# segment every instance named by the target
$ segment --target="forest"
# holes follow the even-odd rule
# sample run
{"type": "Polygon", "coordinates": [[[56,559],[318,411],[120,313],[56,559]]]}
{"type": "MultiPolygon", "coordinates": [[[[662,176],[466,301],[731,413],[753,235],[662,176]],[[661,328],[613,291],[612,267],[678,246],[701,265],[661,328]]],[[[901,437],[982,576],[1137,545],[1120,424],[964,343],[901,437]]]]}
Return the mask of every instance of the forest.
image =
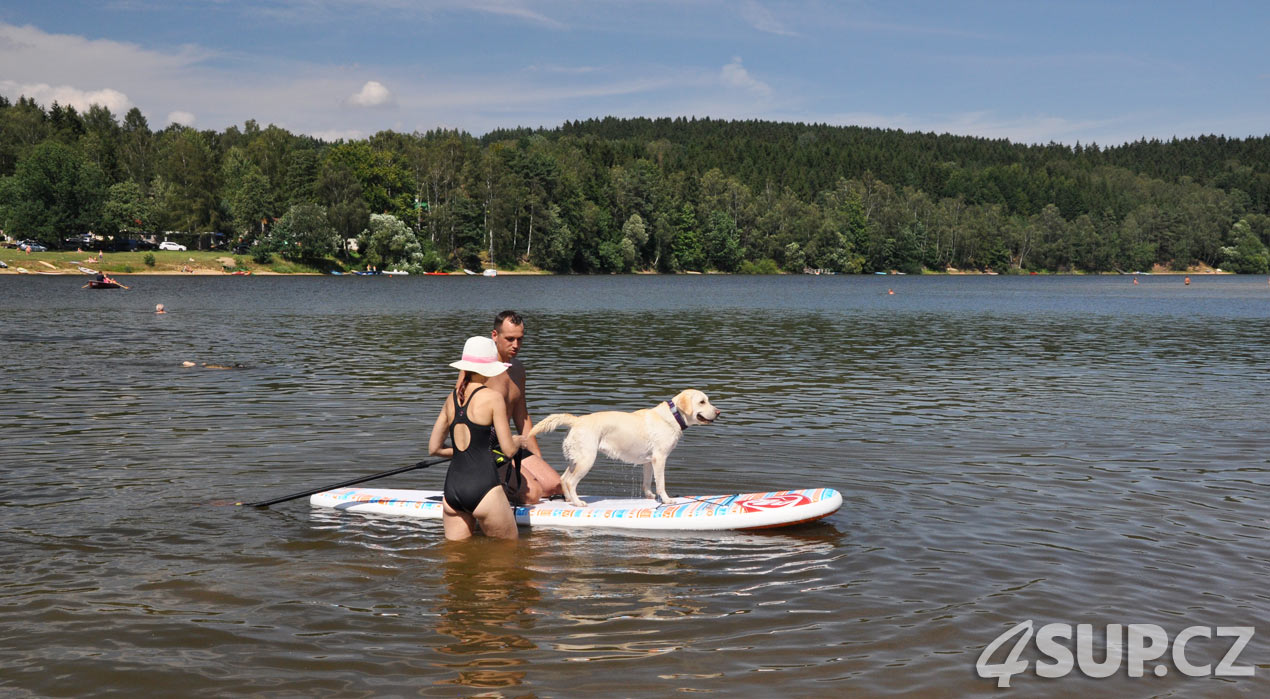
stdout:
{"type": "Polygon", "coordinates": [[[327,142],[252,121],[217,132],[173,124],[155,132],[136,107],[119,117],[100,105],[84,111],[21,97],[15,102],[0,97],[0,228],[11,240],[32,239],[54,249],[87,232],[122,241],[155,234],[197,247],[238,247],[262,262],[274,255],[299,260],[337,259],[416,272],[463,268],[537,268],[557,273],[710,272],[738,273],[984,271],[1001,273],[1146,271],[1159,264],[1180,271],[1202,264],[1240,273],[1270,273],[1270,135],[1243,139],[1212,136],[1110,145],[1026,145],[976,137],[814,124],[686,118],[573,120],[554,128],[498,130],[479,137],[459,131],[381,132],[365,139],[327,142]]]}

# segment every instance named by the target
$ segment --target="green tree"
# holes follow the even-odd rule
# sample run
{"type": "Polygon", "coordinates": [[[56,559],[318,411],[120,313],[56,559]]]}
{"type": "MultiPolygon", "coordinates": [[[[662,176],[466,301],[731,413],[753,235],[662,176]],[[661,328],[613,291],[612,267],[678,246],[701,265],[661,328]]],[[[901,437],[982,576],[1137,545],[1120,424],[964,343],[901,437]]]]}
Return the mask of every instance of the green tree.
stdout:
{"type": "Polygon", "coordinates": [[[343,242],[356,237],[369,226],[370,211],[362,195],[362,185],[348,168],[334,163],[323,164],[317,187],[319,200],[326,205],[328,220],[343,242]]]}
{"type": "Polygon", "coordinates": [[[442,261],[428,241],[420,241],[415,232],[399,219],[389,214],[371,214],[369,218],[369,227],[361,234],[359,245],[368,263],[384,270],[401,269],[414,273],[436,271],[442,267],[442,261]]]}
{"type": "Polygon", "coordinates": [[[126,180],[110,186],[105,202],[102,233],[113,234],[140,233],[153,230],[153,202],[145,196],[139,184],[131,180],[126,180]]]}
{"type": "Polygon", "coordinates": [[[674,221],[675,236],[672,242],[673,263],[676,269],[685,270],[702,271],[705,267],[706,259],[695,213],[691,205],[685,203],[678,211],[674,221]]]}
{"type": "Polygon", "coordinates": [[[1264,274],[1270,271],[1270,252],[1253,231],[1247,219],[1242,219],[1234,224],[1230,236],[1234,243],[1233,246],[1223,247],[1220,251],[1223,268],[1237,273],[1264,274]]]}
{"type": "Polygon", "coordinates": [[[7,234],[14,237],[31,237],[50,247],[56,247],[61,239],[70,234],[100,230],[106,193],[105,178],[96,164],[86,160],[70,147],[55,141],[47,141],[33,148],[18,162],[14,173],[0,189],[0,220],[7,234]]]}
{"type": "Polygon", "coordinates": [[[339,242],[338,236],[327,220],[327,214],[324,208],[315,204],[297,204],[292,206],[270,230],[267,242],[269,248],[275,250],[285,258],[293,260],[316,261],[335,253],[339,242]]]}
{"type": "Polygon", "coordinates": [[[138,108],[134,107],[126,113],[120,132],[119,159],[122,170],[128,178],[137,183],[144,189],[150,184],[156,172],[157,149],[153,135],[144,116],[138,108]]]}
{"type": "Polygon", "coordinates": [[[49,131],[47,114],[32,98],[20,97],[15,104],[9,105],[6,99],[0,103],[0,160],[0,176],[12,174],[20,158],[47,138],[49,131]]]}
{"type": "Polygon", "coordinates": [[[564,217],[558,205],[551,204],[539,213],[539,243],[534,246],[531,261],[542,268],[559,273],[571,273],[575,250],[575,234],[564,217]]]}
{"type": "Polygon", "coordinates": [[[69,105],[64,107],[54,100],[48,112],[49,138],[68,145],[75,145],[85,133],[85,129],[83,121],[75,108],[69,105]]]}
{"type": "Polygon", "coordinates": [[[811,267],[839,272],[858,273],[864,269],[865,257],[857,251],[857,246],[868,241],[868,224],[858,190],[845,180],[840,180],[834,189],[823,193],[820,198],[821,218],[815,234],[809,242],[806,261],[811,267]]]}
{"type": "Polygon", "coordinates": [[[649,237],[649,233],[642,217],[637,213],[632,213],[623,225],[622,230],[622,240],[619,247],[623,265],[623,271],[633,271],[640,263],[640,252],[645,246],[649,237]]]}
{"type": "Polygon", "coordinates": [[[372,148],[368,143],[352,142],[335,145],[326,153],[325,164],[330,167],[341,167],[347,169],[362,187],[362,195],[370,212],[381,213],[391,213],[403,218],[414,213],[413,204],[417,188],[409,169],[402,164],[393,152],[372,148]]]}
{"type": "Polygon", "coordinates": [[[305,199],[291,196],[294,183],[291,153],[300,147],[299,139],[283,128],[271,124],[263,130],[259,129],[254,121],[249,120],[244,131],[247,154],[269,183],[269,200],[277,203],[280,207],[312,201],[305,199]]]}
{"type": "Polygon", "coordinates": [[[221,223],[217,177],[219,170],[212,150],[204,133],[190,128],[177,126],[163,132],[160,138],[159,172],[169,187],[160,205],[164,219],[170,228],[197,235],[201,248],[205,237],[215,231],[221,223]]]}
{"type": "Polygon", "coordinates": [[[113,115],[108,108],[98,105],[92,105],[83,117],[84,133],[79,142],[79,147],[87,159],[95,163],[110,182],[121,180],[119,156],[121,130],[113,115]]]}
{"type": "Polygon", "coordinates": [[[306,147],[288,152],[286,160],[286,173],[281,192],[284,199],[273,203],[280,208],[284,208],[296,203],[319,201],[318,187],[320,166],[320,154],[316,148],[306,147]]]}
{"type": "Polygon", "coordinates": [[[742,261],[742,254],[739,231],[734,220],[726,211],[718,210],[711,213],[704,234],[703,247],[706,264],[713,269],[725,272],[736,272],[742,261]]]}
{"type": "Polygon", "coordinates": [[[235,146],[228,151],[222,160],[221,177],[222,186],[221,193],[224,199],[224,209],[228,212],[230,225],[241,241],[264,234],[267,221],[274,211],[274,204],[270,199],[270,190],[268,181],[243,148],[235,146]]]}

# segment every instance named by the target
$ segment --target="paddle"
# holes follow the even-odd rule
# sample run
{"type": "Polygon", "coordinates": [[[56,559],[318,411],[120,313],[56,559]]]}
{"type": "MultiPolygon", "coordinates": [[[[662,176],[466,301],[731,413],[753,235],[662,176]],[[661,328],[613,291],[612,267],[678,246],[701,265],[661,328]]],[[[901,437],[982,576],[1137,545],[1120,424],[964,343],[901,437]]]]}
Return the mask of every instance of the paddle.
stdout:
{"type": "Polygon", "coordinates": [[[372,475],[358,478],[336,484],[316,488],[302,492],[264,501],[250,503],[236,502],[235,506],[264,507],[334,489],[353,485],[376,479],[427,467],[449,461],[449,457],[432,461],[421,461],[411,465],[372,475]]]}

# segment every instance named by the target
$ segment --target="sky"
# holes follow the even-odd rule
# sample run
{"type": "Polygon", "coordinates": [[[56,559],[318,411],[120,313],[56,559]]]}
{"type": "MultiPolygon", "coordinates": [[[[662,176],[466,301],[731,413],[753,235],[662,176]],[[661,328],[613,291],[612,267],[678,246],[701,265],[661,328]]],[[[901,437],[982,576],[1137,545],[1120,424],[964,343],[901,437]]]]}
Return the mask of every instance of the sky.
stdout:
{"type": "Polygon", "coordinates": [[[118,117],[137,106],[156,131],[173,122],[219,131],[252,120],[329,140],[364,138],[384,129],[405,132],[455,128],[477,135],[499,128],[558,126],[565,121],[604,117],[701,117],[853,125],[1009,139],[1013,142],[1117,145],[1128,141],[1219,134],[1237,138],[1270,134],[1270,2],[1249,1],[841,0],[277,0],[268,3],[233,0],[9,0],[0,6],[0,93],[12,100],[23,94],[42,104],[107,105],[118,117]]]}

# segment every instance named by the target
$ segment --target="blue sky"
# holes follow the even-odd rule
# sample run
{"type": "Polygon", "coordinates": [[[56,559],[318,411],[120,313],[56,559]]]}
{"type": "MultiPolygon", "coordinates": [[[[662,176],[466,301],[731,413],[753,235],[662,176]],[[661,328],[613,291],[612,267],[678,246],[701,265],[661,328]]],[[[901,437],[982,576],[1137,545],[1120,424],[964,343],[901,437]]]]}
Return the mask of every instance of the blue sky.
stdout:
{"type": "Polygon", "coordinates": [[[103,103],[119,114],[138,106],[156,130],[174,121],[216,131],[251,119],[326,138],[361,138],[387,128],[404,132],[456,127],[478,135],[498,127],[553,127],[566,120],[607,116],[688,116],[830,123],[1006,138],[1012,141],[1117,144],[1143,137],[1164,139],[1216,133],[1237,138],[1270,134],[1270,54],[1264,34],[1270,26],[1270,2],[1120,2],[800,0],[279,0],[253,3],[234,0],[21,0],[0,7],[0,94],[34,96],[42,105],[103,103]]]}

